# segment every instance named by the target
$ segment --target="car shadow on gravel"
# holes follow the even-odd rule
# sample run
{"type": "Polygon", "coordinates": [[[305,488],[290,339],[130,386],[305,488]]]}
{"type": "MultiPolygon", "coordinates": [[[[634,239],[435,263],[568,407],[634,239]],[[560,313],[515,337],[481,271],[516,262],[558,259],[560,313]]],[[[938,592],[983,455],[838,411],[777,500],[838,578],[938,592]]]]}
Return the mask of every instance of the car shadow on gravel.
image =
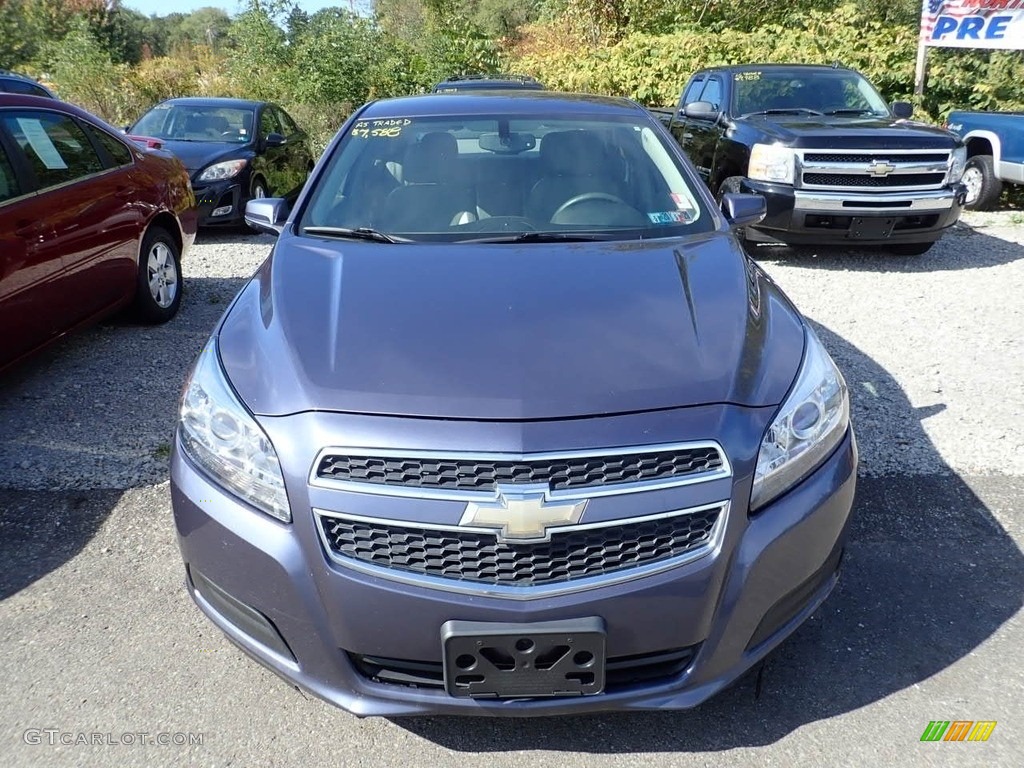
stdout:
{"type": "Polygon", "coordinates": [[[272,244],[276,241],[276,237],[267,233],[257,233],[241,227],[203,228],[198,231],[195,243],[199,245],[239,245],[272,244]]]}
{"type": "Polygon", "coordinates": [[[838,247],[811,247],[759,246],[752,252],[759,263],[776,262],[781,264],[828,270],[878,272],[923,273],[988,268],[1002,266],[1024,259],[1024,245],[996,237],[962,223],[951,230],[925,254],[916,256],[901,256],[886,250],[881,246],[872,248],[838,247]]]}
{"type": "MultiPolygon", "coordinates": [[[[696,709],[678,712],[645,712],[552,718],[541,720],[489,719],[486,725],[450,717],[400,718],[393,723],[448,749],[469,752],[548,750],[591,753],[702,752],[772,744],[804,725],[856,710],[924,681],[968,656],[1021,609],[1024,592],[1024,554],[989,510],[988,503],[1015,508],[1024,494],[1024,479],[994,478],[978,483],[978,494],[940,459],[920,422],[941,409],[941,404],[915,409],[892,376],[853,346],[821,326],[815,327],[843,370],[860,371],[870,382],[850,381],[855,425],[863,432],[876,430],[917,456],[913,466],[933,467],[933,473],[860,477],[852,530],[840,585],[824,606],[767,660],[760,681],[755,671],[696,709]]],[[[870,440],[862,440],[862,456],[870,462],[870,440]]],[[[922,730],[935,712],[920,711],[922,730]]],[[[971,698],[969,685],[961,695],[971,698]]]]}

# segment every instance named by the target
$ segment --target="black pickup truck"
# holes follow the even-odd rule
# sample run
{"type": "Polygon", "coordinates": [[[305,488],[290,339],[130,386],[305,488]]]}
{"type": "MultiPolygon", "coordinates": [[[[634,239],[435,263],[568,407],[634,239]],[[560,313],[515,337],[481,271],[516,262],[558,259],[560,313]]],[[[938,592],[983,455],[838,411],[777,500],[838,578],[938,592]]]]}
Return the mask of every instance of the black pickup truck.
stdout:
{"type": "Polygon", "coordinates": [[[912,106],[904,101],[888,105],[859,72],[836,66],[790,65],[747,65],[711,68],[695,73],[688,83],[675,110],[653,110],[690,157],[713,193],[754,192],[767,198],[767,218],[744,232],[747,241],[791,244],[880,246],[905,255],[924,254],[959,217],[966,193],[961,181],[967,153],[959,140],[945,130],[911,121],[912,106]]]}

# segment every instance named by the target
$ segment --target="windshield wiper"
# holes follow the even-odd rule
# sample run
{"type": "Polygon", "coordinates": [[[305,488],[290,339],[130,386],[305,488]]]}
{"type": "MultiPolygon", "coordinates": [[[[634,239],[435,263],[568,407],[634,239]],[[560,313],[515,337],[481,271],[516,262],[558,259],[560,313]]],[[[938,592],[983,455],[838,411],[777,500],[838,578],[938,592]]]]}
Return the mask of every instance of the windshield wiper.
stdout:
{"type": "Polygon", "coordinates": [[[578,242],[605,241],[613,239],[611,235],[580,232],[555,232],[531,231],[511,235],[462,240],[459,242],[484,243],[549,242],[578,242]]]}
{"type": "Polygon", "coordinates": [[[790,108],[782,108],[768,109],[756,112],[748,113],[744,116],[755,116],[779,114],[800,114],[823,115],[821,111],[803,107],[794,107],[790,108]]]}
{"type": "Polygon", "coordinates": [[[320,235],[342,239],[355,239],[389,243],[411,242],[407,239],[395,237],[368,227],[350,228],[327,226],[307,226],[302,229],[304,234],[320,235]]]}
{"type": "Polygon", "coordinates": [[[874,110],[863,108],[858,109],[854,108],[841,108],[839,109],[827,110],[824,114],[832,116],[835,115],[863,115],[867,114],[874,115],[878,114],[874,110]]]}

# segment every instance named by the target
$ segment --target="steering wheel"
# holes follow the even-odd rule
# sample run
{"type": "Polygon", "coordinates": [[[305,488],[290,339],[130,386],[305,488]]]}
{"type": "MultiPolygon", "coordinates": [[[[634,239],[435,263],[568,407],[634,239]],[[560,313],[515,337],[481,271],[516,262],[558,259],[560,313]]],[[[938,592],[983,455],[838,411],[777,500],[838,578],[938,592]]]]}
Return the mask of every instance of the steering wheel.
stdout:
{"type": "Polygon", "coordinates": [[[562,204],[550,217],[551,220],[573,207],[586,202],[595,201],[601,201],[627,207],[633,209],[630,205],[620,198],[612,194],[600,192],[587,192],[571,198],[562,204]]]}

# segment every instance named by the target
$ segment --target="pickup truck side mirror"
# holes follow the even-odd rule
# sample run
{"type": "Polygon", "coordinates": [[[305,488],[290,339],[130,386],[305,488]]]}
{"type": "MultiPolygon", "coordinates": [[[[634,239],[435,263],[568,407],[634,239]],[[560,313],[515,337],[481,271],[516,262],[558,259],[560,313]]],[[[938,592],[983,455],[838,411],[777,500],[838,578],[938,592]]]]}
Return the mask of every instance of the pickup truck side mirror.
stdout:
{"type": "Polygon", "coordinates": [[[720,115],[720,111],[716,106],[709,102],[703,101],[697,101],[685,105],[683,110],[686,118],[713,121],[718,119],[720,115]]]}
{"type": "Polygon", "coordinates": [[[763,196],[755,194],[737,193],[727,193],[722,196],[721,209],[727,221],[732,228],[759,223],[765,217],[767,210],[766,200],[763,196]]]}
{"type": "Polygon", "coordinates": [[[256,198],[248,201],[245,208],[244,216],[245,222],[254,228],[267,233],[279,235],[283,230],[289,211],[289,203],[283,198],[256,198]]]}
{"type": "Polygon", "coordinates": [[[898,101],[894,101],[891,105],[892,112],[897,119],[909,119],[913,113],[913,106],[910,102],[898,101]]]}

